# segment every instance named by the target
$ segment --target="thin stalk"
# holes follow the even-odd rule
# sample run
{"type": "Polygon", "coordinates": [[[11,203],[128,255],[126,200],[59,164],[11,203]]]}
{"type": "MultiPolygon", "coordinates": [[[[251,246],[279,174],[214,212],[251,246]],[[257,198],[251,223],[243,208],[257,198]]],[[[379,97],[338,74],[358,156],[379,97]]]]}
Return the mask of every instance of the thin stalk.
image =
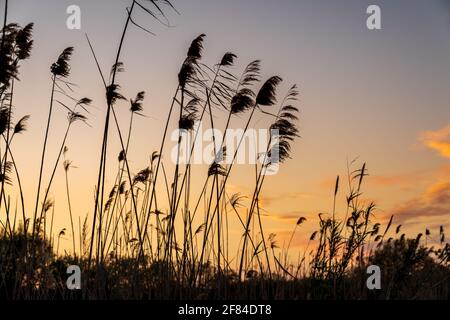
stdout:
{"type": "Polygon", "coordinates": [[[66,169],[65,167],[65,173],[66,191],[68,204],[70,219],[71,223],[72,235],[73,248],[73,252],[74,258],[76,255],[75,234],[74,224],[73,221],[72,208],[71,204],[69,187],[68,174],[68,168],[66,169]]]}
{"type": "Polygon", "coordinates": [[[1,46],[1,51],[3,51],[4,47],[4,42],[6,31],[7,20],[8,14],[8,0],[5,0],[5,10],[4,17],[3,28],[3,32],[1,46]]]}
{"type": "Polygon", "coordinates": [[[119,133],[119,138],[121,145],[121,147],[125,154],[124,155],[124,162],[126,166],[128,178],[129,179],[131,196],[132,200],[133,209],[134,209],[137,227],[138,235],[140,243],[140,249],[139,256],[144,259],[144,245],[141,230],[137,208],[136,198],[134,194],[132,183],[131,171],[130,170],[124,145],[122,136],[114,108],[112,107],[111,109],[118,133],[119,133]]]}
{"type": "Polygon", "coordinates": [[[178,86],[172,100],[171,107],[170,107],[165,126],[164,132],[161,143],[158,156],[156,168],[154,177],[152,190],[150,198],[150,202],[148,206],[148,211],[143,234],[146,235],[147,233],[149,220],[153,202],[155,198],[155,212],[157,211],[156,198],[156,185],[161,164],[161,160],[166,138],[170,120],[173,110],[174,104],[175,106],[176,97],[180,88],[178,86]]]}
{"type": "Polygon", "coordinates": [[[46,190],[40,215],[40,218],[42,218],[44,211],[44,207],[48,197],[55,174],[64,149],[68,135],[69,132],[72,124],[73,123],[69,122],[62,142],[61,145],[57,158],[55,162],[51,176],[46,190]]]}
{"type": "MultiPolygon", "coordinates": [[[[110,102],[108,104],[107,112],[106,116],[103,137],[102,150],[100,162],[99,170],[96,193],[95,199],[95,203],[91,237],[89,254],[88,263],[88,269],[90,268],[92,257],[93,246],[95,233],[95,229],[99,205],[99,197],[101,197],[100,208],[100,212],[102,209],[103,203],[104,183],[105,177],[106,157],[107,143],[109,128],[110,115],[112,107],[110,102]]],[[[121,52],[125,37],[136,1],[133,0],[130,10],[128,10],[128,15],[121,38],[119,45],[118,51],[116,56],[115,67],[119,61],[121,52]]],[[[112,86],[115,82],[115,78],[117,73],[117,67],[113,72],[111,84],[112,86]]],[[[101,217],[101,211],[100,214],[101,217]]]]}
{"type": "MultiPolygon", "coordinates": [[[[21,181],[19,172],[14,158],[11,150],[11,146],[13,135],[10,140],[10,141],[7,145],[8,151],[11,158],[11,161],[14,167],[14,169],[18,183],[19,190],[21,201],[22,211],[22,215],[24,226],[24,240],[26,245],[27,243],[27,230],[28,228],[26,218],[25,209],[24,198],[24,194],[21,181]]],[[[5,140],[6,142],[6,139],[3,134],[4,141],[5,140]]]]}
{"type": "MultiPolygon", "coordinates": [[[[243,132],[243,134],[236,149],[234,153],[233,158],[228,169],[221,186],[219,194],[219,199],[220,199],[225,189],[226,184],[230,175],[231,171],[233,167],[233,164],[236,158],[241,145],[249,126],[255,112],[257,105],[255,104],[252,109],[252,111],[249,117],[243,132]]],[[[202,247],[202,254],[200,260],[200,266],[203,262],[203,257],[205,245],[205,242],[202,247]]],[[[205,237],[206,239],[209,233],[210,227],[206,226],[205,237]]],[[[216,207],[213,211],[215,214],[217,207],[219,204],[217,202],[216,207]]]]}
{"type": "MultiPolygon", "coordinates": [[[[106,229],[104,242],[106,243],[107,242],[107,238],[113,218],[113,213],[114,213],[119,195],[119,190],[117,190],[115,196],[114,203],[111,210],[111,216],[108,225],[106,229]]],[[[130,141],[133,122],[134,114],[134,112],[131,112],[130,120],[127,138],[126,148],[125,153],[128,154],[129,145],[130,141]]],[[[117,187],[119,188],[122,183],[123,173],[125,169],[125,164],[124,162],[120,168],[119,164],[119,169],[117,183],[117,187]]]]}
{"type": "MultiPolygon", "coordinates": [[[[168,243],[167,241],[168,250],[166,250],[165,255],[169,254],[169,259],[173,258],[172,257],[172,237],[174,230],[174,226],[176,215],[175,209],[177,196],[178,186],[179,159],[180,154],[181,142],[182,138],[181,134],[181,130],[179,130],[179,134],[177,146],[177,157],[176,164],[172,186],[172,194],[170,215],[170,219],[167,232],[168,236],[168,243]]],[[[185,89],[183,86],[181,89],[181,97],[179,119],[179,123],[181,123],[183,113],[185,94],[185,89]]]]}
{"type": "Polygon", "coordinates": [[[48,137],[49,130],[53,107],[54,96],[56,80],[56,76],[57,75],[53,74],[52,81],[52,86],[50,104],[49,110],[46,130],[44,142],[42,151],[40,167],[38,185],[34,213],[33,220],[32,243],[34,243],[36,228],[36,222],[39,200],[40,192],[42,180],[43,170],[44,163],[48,137]]]}
{"type": "Polygon", "coordinates": [[[0,198],[0,206],[1,208],[2,196],[5,191],[4,190],[5,179],[6,177],[7,163],[8,153],[9,145],[8,147],[10,137],[11,121],[12,110],[12,106],[14,94],[14,79],[12,79],[11,84],[11,96],[9,102],[8,113],[7,128],[6,145],[4,157],[4,161],[2,166],[3,168],[3,177],[1,185],[0,198]]]}

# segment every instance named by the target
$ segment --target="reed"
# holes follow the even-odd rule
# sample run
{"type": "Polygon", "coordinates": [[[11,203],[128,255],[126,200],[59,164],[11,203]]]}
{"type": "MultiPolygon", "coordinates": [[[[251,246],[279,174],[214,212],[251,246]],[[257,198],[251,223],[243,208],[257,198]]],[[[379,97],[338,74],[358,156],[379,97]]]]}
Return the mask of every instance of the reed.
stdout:
{"type": "Polygon", "coordinates": [[[134,1],[130,3],[108,82],[100,67],[100,62],[90,38],[86,37],[105,92],[106,106],[92,211],[80,215],[73,204],[74,194],[70,182],[72,163],[67,157],[69,136],[75,138],[76,123],[87,124],[91,99],[74,97],[76,93],[68,79],[73,47],[66,48],[51,67],[51,91],[40,164],[34,211],[26,212],[23,183],[13,150],[13,142],[19,134],[26,132],[29,116],[24,116],[14,123],[14,93],[19,73],[20,62],[31,57],[33,24],[23,27],[7,23],[7,10],[1,34],[0,73],[1,190],[0,198],[0,299],[77,299],[76,295],[65,289],[65,265],[77,263],[85,273],[83,299],[283,299],[448,298],[449,260],[450,247],[446,240],[443,226],[437,231],[431,227],[411,239],[403,232],[402,224],[393,229],[394,216],[384,224],[377,222],[375,203],[364,201],[363,187],[368,171],[366,164],[355,168],[356,162],[348,163],[348,190],[344,200],[345,179],[338,175],[330,197],[330,211],[317,214],[318,228],[309,237],[303,232],[305,216],[295,220],[284,244],[280,244],[279,235],[266,231],[262,198],[266,193],[264,186],[273,182],[267,174],[275,166],[282,166],[293,156],[292,146],[299,137],[299,91],[296,85],[290,86],[282,99],[276,99],[283,86],[281,76],[272,76],[261,83],[261,62],[253,59],[237,77],[233,72],[238,56],[228,51],[210,67],[202,59],[208,54],[205,35],[201,34],[192,41],[183,56],[174,93],[168,102],[167,115],[157,150],[149,153],[148,161],[142,168],[134,168],[129,147],[140,142],[134,131],[136,116],[144,117],[145,91],[140,91],[128,99],[120,91],[120,74],[124,73],[126,58],[123,54],[128,32],[134,27],[149,36],[154,34],[134,19],[138,11],[168,27],[167,9],[177,12],[169,1],[134,1]],[[235,163],[247,131],[255,126],[255,118],[263,118],[276,135],[271,136],[262,154],[254,154],[260,163],[249,167],[253,175],[250,194],[231,193],[231,179],[236,176],[235,163]],[[205,120],[210,130],[220,127],[217,119],[225,113],[224,137],[212,136],[214,160],[203,167],[192,168],[192,156],[198,142],[199,130],[195,122],[205,120]],[[49,140],[57,106],[67,111],[67,122],[52,165],[48,166],[49,140]],[[382,280],[389,285],[375,294],[361,287],[366,267],[371,264],[383,265],[390,273],[382,280]],[[59,173],[58,167],[64,170],[68,228],[59,229],[54,221],[60,210],[59,201],[50,196],[59,173]],[[227,131],[234,123],[242,126],[243,132],[233,153],[228,154],[227,131]],[[177,130],[176,163],[168,164],[167,156],[169,130],[177,130]],[[110,145],[113,129],[119,138],[120,152],[114,155],[117,167],[110,173],[107,165],[112,158],[110,145]],[[295,261],[292,253],[293,245],[299,237],[308,239],[295,261]],[[126,127],[121,129],[117,109],[125,104],[130,112],[125,121],[126,127]],[[189,156],[185,165],[181,163],[181,145],[188,141],[189,156]],[[232,247],[231,240],[235,231],[240,235],[237,248],[232,247]],[[72,250],[65,251],[63,243],[70,239],[72,250]],[[337,203],[343,200],[347,207],[341,212],[337,203]],[[17,183],[18,195],[8,185],[17,183]],[[115,175],[110,184],[105,177],[115,175]],[[49,180],[43,183],[48,169],[49,180]],[[204,170],[202,175],[193,170],[204,170]],[[237,229],[230,229],[234,222],[237,229]]]}

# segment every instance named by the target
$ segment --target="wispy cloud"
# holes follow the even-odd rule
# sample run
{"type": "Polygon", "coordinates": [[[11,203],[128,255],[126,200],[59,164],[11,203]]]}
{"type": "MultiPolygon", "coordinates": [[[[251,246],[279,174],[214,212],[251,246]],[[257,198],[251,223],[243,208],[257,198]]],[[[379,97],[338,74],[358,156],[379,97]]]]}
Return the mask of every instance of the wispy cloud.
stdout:
{"type": "Polygon", "coordinates": [[[384,175],[368,176],[367,180],[370,185],[377,186],[409,186],[415,181],[417,181],[417,179],[420,174],[418,173],[405,173],[407,174],[389,175],[384,175]]]}
{"type": "Polygon", "coordinates": [[[293,231],[280,231],[276,232],[276,241],[279,246],[282,247],[286,248],[290,240],[290,249],[296,248],[300,248],[304,249],[309,243],[308,239],[309,240],[311,232],[300,229],[297,229],[293,237],[293,231]],[[291,236],[292,238],[292,242],[291,240],[291,236]]]}
{"type": "Polygon", "coordinates": [[[282,193],[267,195],[260,196],[259,200],[262,206],[267,206],[272,204],[276,202],[280,202],[296,200],[308,198],[312,197],[311,196],[311,195],[306,193],[300,192],[284,192],[286,193],[282,193]]]}
{"type": "Polygon", "coordinates": [[[315,215],[311,213],[293,212],[289,212],[285,213],[270,213],[269,217],[275,220],[282,221],[289,223],[292,223],[294,226],[297,221],[298,221],[300,217],[304,217],[308,219],[309,219],[316,216],[315,215]]]}
{"type": "Polygon", "coordinates": [[[434,150],[438,152],[441,156],[446,158],[450,158],[450,125],[449,125],[441,129],[434,131],[428,131],[421,133],[419,137],[423,144],[429,148],[434,150]]]}
{"type": "Polygon", "coordinates": [[[450,218],[450,180],[448,176],[446,181],[437,182],[430,186],[424,193],[397,206],[392,212],[396,217],[396,221],[401,223],[408,222],[413,223],[416,219],[435,217],[442,217],[446,219],[450,218]]]}

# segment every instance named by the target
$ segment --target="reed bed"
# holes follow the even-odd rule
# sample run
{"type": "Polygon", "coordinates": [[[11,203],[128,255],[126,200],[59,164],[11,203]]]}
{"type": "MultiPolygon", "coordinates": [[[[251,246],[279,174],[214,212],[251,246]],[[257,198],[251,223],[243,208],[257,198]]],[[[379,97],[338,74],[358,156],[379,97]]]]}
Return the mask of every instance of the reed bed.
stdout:
{"type": "MultiPolygon", "coordinates": [[[[291,158],[291,147],[300,134],[298,128],[298,88],[293,84],[286,93],[280,93],[281,77],[275,75],[266,79],[261,79],[261,64],[259,60],[250,61],[240,74],[234,74],[237,55],[228,51],[211,67],[202,62],[206,35],[202,34],[193,40],[179,68],[178,80],[167,108],[167,118],[158,151],[149,151],[149,162],[146,168],[131,168],[128,155],[133,139],[134,118],[142,116],[145,106],[145,92],[138,90],[135,97],[127,98],[120,93],[120,73],[125,72],[122,51],[128,31],[134,26],[149,32],[132,19],[133,12],[140,11],[167,26],[166,10],[177,11],[169,1],[131,1],[114,63],[108,79],[102,72],[93,45],[87,37],[92,54],[92,67],[98,70],[105,92],[105,117],[92,212],[80,218],[72,209],[70,177],[72,162],[68,157],[67,139],[75,127],[88,121],[91,98],[77,98],[70,77],[70,60],[76,49],[68,46],[50,67],[51,82],[47,124],[41,153],[36,198],[25,198],[21,176],[14,157],[13,139],[25,132],[30,117],[26,115],[14,122],[14,92],[22,62],[31,57],[33,24],[23,27],[7,21],[8,1],[6,1],[4,25],[1,33],[0,78],[1,187],[0,198],[0,299],[17,299],[358,299],[429,298],[448,299],[450,290],[449,249],[442,226],[439,232],[439,247],[429,247],[426,242],[431,232],[409,239],[397,229],[395,238],[387,238],[394,218],[385,226],[375,222],[375,204],[364,202],[361,188],[368,171],[365,165],[354,171],[355,163],[349,164],[347,206],[344,219],[336,213],[336,204],[328,214],[318,214],[318,229],[309,238],[308,246],[295,262],[289,254],[292,240],[306,219],[301,216],[295,224],[287,247],[279,248],[276,234],[267,234],[263,225],[261,200],[267,170],[274,164],[272,155],[277,152],[279,166],[291,158]],[[204,181],[192,173],[191,162],[180,162],[180,145],[190,136],[189,148],[194,151],[198,133],[195,123],[201,121],[213,129],[219,127],[215,121],[217,112],[225,112],[227,119],[223,133],[232,125],[243,121],[243,134],[253,127],[256,116],[265,118],[270,124],[268,129],[278,130],[277,142],[269,141],[261,162],[254,167],[255,177],[251,198],[229,192],[230,179],[234,173],[234,161],[224,162],[226,156],[235,160],[244,138],[240,138],[235,153],[229,154],[226,139],[213,136],[215,158],[208,166],[204,181]],[[70,229],[54,230],[55,203],[49,196],[55,177],[63,168],[70,229]],[[49,159],[47,145],[55,107],[67,110],[67,126],[55,159],[49,159]],[[370,291],[365,287],[366,267],[373,263],[383,268],[383,290],[370,291]],[[80,265],[83,283],[81,291],[69,291],[65,285],[67,265],[80,265]],[[167,165],[168,133],[179,128],[177,161],[173,167],[167,165]],[[237,254],[231,252],[229,222],[232,218],[239,224],[241,237],[237,254]],[[128,128],[120,128],[116,108],[119,104],[129,104],[128,128]],[[119,135],[121,152],[113,158],[108,147],[112,133],[119,135]],[[71,252],[61,250],[60,241],[63,236],[70,236],[71,252]],[[117,173],[107,172],[107,161],[117,161],[117,173]],[[33,212],[26,212],[25,199],[35,204],[33,212]],[[115,174],[113,186],[106,183],[106,174],[115,174]],[[203,187],[199,195],[194,192],[194,183],[203,187]],[[50,173],[50,180],[44,185],[43,173],[50,173]],[[12,194],[11,184],[17,184],[18,195],[12,194]],[[10,202],[13,198],[21,199],[15,205],[10,202]]],[[[337,177],[334,193],[335,205],[341,182],[337,177]]]]}

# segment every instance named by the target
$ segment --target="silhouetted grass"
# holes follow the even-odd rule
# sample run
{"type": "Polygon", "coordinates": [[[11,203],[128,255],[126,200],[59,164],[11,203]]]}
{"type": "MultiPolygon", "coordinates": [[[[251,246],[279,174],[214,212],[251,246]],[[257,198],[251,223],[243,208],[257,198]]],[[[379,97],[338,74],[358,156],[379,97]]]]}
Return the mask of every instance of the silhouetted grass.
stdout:
{"type": "Polygon", "coordinates": [[[87,122],[87,109],[92,101],[88,98],[77,99],[69,81],[72,46],[65,49],[50,68],[52,79],[48,117],[40,163],[39,176],[34,212],[27,215],[21,179],[11,146],[15,134],[24,133],[29,116],[25,116],[12,125],[14,83],[18,79],[20,61],[29,58],[32,46],[32,23],[23,28],[5,22],[2,31],[0,59],[0,133],[3,137],[1,167],[0,220],[0,298],[5,299],[449,299],[449,246],[446,242],[443,227],[439,230],[440,243],[438,248],[428,247],[426,242],[431,230],[426,230],[425,245],[419,234],[415,239],[406,239],[406,235],[385,239],[394,218],[384,227],[374,222],[375,204],[362,200],[362,184],[368,172],[365,164],[359,169],[352,171],[353,163],[349,165],[347,207],[344,219],[338,217],[335,206],[342,181],[337,176],[331,213],[318,215],[318,230],[309,236],[309,243],[296,262],[289,254],[292,240],[305,218],[300,216],[293,228],[287,247],[279,248],[275,234],[266,234],[261,215],[261,197],[267,171],[274,165],[272,156],[277,151],[280,166],[291,157],[291,146],[299,136],[297,98],[299,94],[296,84],[292,86],[281,101],[277,101],[279,86],[283,79],[275,75],[261,82],[259,60],[251,61],[239,76],[234,75],[231,67],[238,57],[227,51],[215,66],[207,66],[202,61],[206,36],[202,34],[193,40],[181,65],[174,95],[171,100],[159,150],[152,153],[147,166],[133,174],[129,163],[128,150],[133,141],[133,118],[143,113],[145,93],[141,91],[129,101],[130,118],[126,137],[122,135],[115,109],[118,104],[128,100],[119,92],[118,75],[125,70],[121,55],[128,29],[139,24],[132,19],[132,13],[139,9],[166,25],[165,9],[174,10],[169,1],[148,1],[144,5],[132,0],[108,83],[102,71],[92,44],[87,37],[93,56],[93,67],[99,71],[105,89],[106,109],[94,205],[91,214],[78,219],[78,232],[75,227],[75,214],[72,210],[69,174],[72,162],[66,158],[66,141],[73,124],[78,121],[87,122]],[[196,197],[191,186],[200,179],[192,174],[190,161],[186,164],[181,163],[179,151],[183,140],[182,131],[191,137],[189,148],[194,151],[198,133],[194,124],[208,116],[210,128],[218,128],[214,115],[221,109],[226,111],[225,135],[232,122],[244,118],[243,134],[229,164],[224,161],[228,148],[225,137],[221,141],[213,134],[215,160],[208,165],[201,193],[196,197]],[[256,115],[269,119],[269,128],[279,131],[278,142],[269,141],[261,163],[255,165],[255,180],[249,204],[244,203],[242,194],[229,194],[229,180],[233,173],[233,165],[246,133],[252,126],[256,115]],[[73,252],[60,252],[60,240],[68,230],[53,230],[54,201],[48,197],[57,169],[62,167],[64,171],[73,252]],[[51,126],[53,111],[58,106],[68,111],[68,124],[60,145],[47,187],[41,197],[42,177],[46,169],[47,141],[51,126]],[[112,129],[117,131],[121,145],[113,186],[105,183],[109,140],[112,129]],[[167,170],[162,157],[166,154],[168,129],[174,119],[179,130],[177,161],[172,172],[167,170]],[[82,292],[68,290],[65,283],[67,265],[78,264],[83,272],[82,292]],[[376,264],[383,270],[382,290],[369,291],[365,285],[367,265],[376,264]],[[230,254],[229,233],[229,220],[235,217],[240,224],[242,234],[236,255],[230,254]],[[8,184],[18,182],[23,220],[17,218],[18,208],[11,205],[8,184]]]}

